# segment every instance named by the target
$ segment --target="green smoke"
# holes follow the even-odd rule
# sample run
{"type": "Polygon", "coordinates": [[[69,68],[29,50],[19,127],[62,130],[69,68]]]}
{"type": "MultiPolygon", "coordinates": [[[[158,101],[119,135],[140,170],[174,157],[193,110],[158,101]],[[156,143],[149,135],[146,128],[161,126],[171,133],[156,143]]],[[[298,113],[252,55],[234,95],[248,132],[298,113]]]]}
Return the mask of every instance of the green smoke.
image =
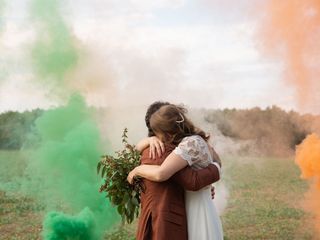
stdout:
{"type": "Polygon", "coordinates": [[[72,217],[68,217],[62,214],[50,213],[46,219],[44,225],[44,230],[46,233],[46,239],[55,239],[53,236],[65,233],[66,238],[59,239],[83,239],[79,236],[72,238],[70,235],[74,228],[81,228],[82,225],[90,229],[82,231],[93,231],[95,236],[101,236],[103,232],[120,220],[114,209],[103,195],[98,192],[100,184],[100,179],[96,173],[96,165],[103,151],[99,132],[96,125],[96,122],[92,120],[92,112],[86,105],[83,99],[80,95],[73,95],[66,106],[46,111],[36,122],[36,128],[41,138],[38,148],[30,157],[30,161],[26,172],[26,176],[29,181],[26,181],[23,187],[24,192],[37,196],[40,201],[42,201],[48,210],[62,210],[73,215],[83,211],[77,218],[72,217]],[[85,221],[89,221],[93,228],[92,230],[85,221]]]}
{"type": "Polygon", "coordinates": [[[61,6],[63,5],[63,1],[55,0],[31,0],[31,12],[37,31],[37,38],[32,49],[32,58],[35,69],[41,78],[49,79],[52,82],[59,83],[63,82],[66,73],[76,65],[79,55],[75,46],[73,38],[66,23],[63,18],[61,12],[61,6]]]}
{"type": "MultiPolygon", "coordinates": [[[[76,94],[70,97],[68,105],[46,111],[36,122],[36,131],[40,139],[33,154],[30,153],[28,166],[26,170],[26,179],[22,187],[24,192],[34,196],[46,206],[47,211],[52,211],[46,215],[43,225],[43,237],[47,240],[65,239],[72,240],[82,240],[101,239],[105,231],[120,220],[115,210],[103,195],[99,193],[100,179],[96,173],[97,162],[103,152],[102,143],[97,125],[92,117],[93,113],[86,105],[82,95],[76,94]]],[[[74,70],[79,58],[79,52],[74,43],[74,39],[62,15],[63,0],[31,0],[31,16],[37,33],[35,41],[31,50],[32,61],[37,79],[44,83],[48,84],[50,88],[54,87],[60,91],[67,88],[65,80],[68,72],[74,70]]],[[[73,90],[68,88],[65,93],[69,94],[73,90]]]]}
{"type": "Polygon", "coordinates": [[[49,213],[46,218],[44,222],[44,231],[43,235],[44,239],[53,240],[65,240],[69,239],[86,240],[94,240],[99,238],[95,233],[95,226],[94,217],[91,211],[87,208],[86,208],[76,216],[69,216],[62,213],[54,212],[49,213]]]}

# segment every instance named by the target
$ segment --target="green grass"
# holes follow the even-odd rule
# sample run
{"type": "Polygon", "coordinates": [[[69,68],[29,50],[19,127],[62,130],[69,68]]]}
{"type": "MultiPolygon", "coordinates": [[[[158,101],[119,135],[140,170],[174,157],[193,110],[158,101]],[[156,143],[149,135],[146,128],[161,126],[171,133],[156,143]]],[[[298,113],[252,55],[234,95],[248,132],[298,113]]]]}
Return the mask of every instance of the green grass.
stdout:
{"type": "MultiPolygon", "coordinates": [[[[310,215],[306,214],[301,207],[301,202],[308,187],[307,183],[299,178],[300,172],[298,168],[291,159],[265,158],[249,158],[231,157],[224,159],[224,175],[223,180],[229,191],[228,204],[222,217],[225,239],[230,240],[270,239],[275,240],[314,240],[316,236],[313,232],[310,215]]],[[[24,155],[18,152],[0,151],[0,187],[4,187],[0,193],[0,227],[1,239],[22,240],[41,239],[40,234],[42,229],[41,225],[44,214],[43,207],[33,200],[24,197],[15,192],[14,180],[21,175],[26,165],[24,155]],[[13,191],[7,191],[12,187],[13,191]]],[[[126,240],[134,238],[135,224],[114,228],[113,232],[106,234],[105,239],[116,240],[126,240]]]]}
{"type": "Polygon", "coordinates": [[[293,160],[289,159],[257,158],[230,158],[225,160],[225,171],[227,186],[229,186],[230,194],[228,201],[228,205],[222,217],[225,239],[262,239],[293,240],[312,239],[312,228],[310,228],[310,223],[305,224],[310,221],[310,217],[301,208],[301,201],[305,192],[308,187],[306,183],[299,178],[299,171],[298,167],[294,165],[293,160]]]}
{"type": "Polygon", "coordinates": [[[0,183],[13,182],[14,182],[15,178],[21,176],[26,166],[26,159],[27,152],[13,151],[9,151],[0,150],[0,183]]]}

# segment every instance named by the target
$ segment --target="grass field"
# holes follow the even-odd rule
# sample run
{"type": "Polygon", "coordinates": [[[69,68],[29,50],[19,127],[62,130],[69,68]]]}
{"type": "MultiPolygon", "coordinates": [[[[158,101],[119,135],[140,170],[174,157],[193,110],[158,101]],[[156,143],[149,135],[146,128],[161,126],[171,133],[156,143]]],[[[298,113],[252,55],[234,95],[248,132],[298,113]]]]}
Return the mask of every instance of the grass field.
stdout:
{"type": "MultiPolygon", "coordinates": [[[[299,168],[293,164],[293,159],[228,157],[224,159],[224,180],[229,192],[228,204],[222,217],[225,239],[230,240],[252,239],[299,240],[314,240],[319,239],[313,231],[311,221],[312,216],[304,212],[301,206],[304,193],[308,188],[307,183],[299,179],[299,168]]],[[[0,239],[41,239],[40,235],[42,218],[44,214],[43,207],[32,199],[25,198],[17,193],[4,193],[4,188],[15,187],[9,184],[24,171],[25,163],[23,158],[18,152],[2,152],[0,154],[0,185],[2,189],[0,193],[0,239]]],[[[106,234],[105,239],[117,240],[133,238],[135,224],[118,228],[112,233],[106,234]]]]}
{"type": "Polygon", "coordinates": [[[230,194],[227,208],[222,216],[225,239],[275,239],[288,240],[317,239],[310,224],[311,216],[304,212],[301,205],[304,193],[308,187],[306,183],[299,178],[300,173],[298,167],[294,164],[292,159],[260,158],[232,158],[226,159],[226,182],[230,189],[230,194]]]}

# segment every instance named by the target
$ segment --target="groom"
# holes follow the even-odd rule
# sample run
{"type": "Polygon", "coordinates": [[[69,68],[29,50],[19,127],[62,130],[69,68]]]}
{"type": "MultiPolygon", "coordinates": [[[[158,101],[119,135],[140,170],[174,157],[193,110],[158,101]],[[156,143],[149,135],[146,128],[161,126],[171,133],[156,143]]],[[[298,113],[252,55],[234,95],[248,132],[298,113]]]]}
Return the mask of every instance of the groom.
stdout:
{"type": "MultiPolygon", "coordinates": [[[[153,182],[143,178],[143,182],[145,186],[145,192],[141,194],[141,210],[136,238],[138,240],[162,240],[167,239],[184,240],[188,240],[187,222],[184,197],[184,191],[187,190],[196,191],[220,179],[219,172],[216,166],[211,163],[208,167],[200,170],[194,170],[189,167],[182,169],[165,182],[153,182]]],[[[143,151],[141,159],[141,164],[161,165],[161,164],[174,148],[174,146],[165,145],[165,152],[161,157],[157,156],[155,160],[149,157],[149,148],[143,151]]],[[[155,136],[151,129],[149,121],[152,114],[158,110],[162,106],[170,103],[165,102],[156,102],[148,107],[145,119],[149,132],[148,136],[155,136]]]]}

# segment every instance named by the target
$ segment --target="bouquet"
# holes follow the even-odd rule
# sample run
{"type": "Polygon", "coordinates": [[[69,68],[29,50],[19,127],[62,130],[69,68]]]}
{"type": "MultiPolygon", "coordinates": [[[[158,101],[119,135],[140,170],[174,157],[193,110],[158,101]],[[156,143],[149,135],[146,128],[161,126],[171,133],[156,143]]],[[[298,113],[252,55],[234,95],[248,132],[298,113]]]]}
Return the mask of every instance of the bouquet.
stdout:
{"type": "Polygon", "coordinates": [[[104,184],[102,184],[100,188],[100,192],[105,192],[108,194],[106,196],[110,201],[113,205],[117,206],[117,210],[121,217],[123,222],[131,223],[139,214],[140,193],[143,189],[141,179],[135,179],[132,185],[127,182],[127,176],[131,170],[140,164],[140,154],[134,147],[127,142],[127,134],[128,130],[125,128],[122,135],[122,143],[124,144],[124,148],[122,150],[115,152],[115,156],[107,155],[102,156],[97,166],[97,171],[101,176],[104,180],[104,184]]]}

